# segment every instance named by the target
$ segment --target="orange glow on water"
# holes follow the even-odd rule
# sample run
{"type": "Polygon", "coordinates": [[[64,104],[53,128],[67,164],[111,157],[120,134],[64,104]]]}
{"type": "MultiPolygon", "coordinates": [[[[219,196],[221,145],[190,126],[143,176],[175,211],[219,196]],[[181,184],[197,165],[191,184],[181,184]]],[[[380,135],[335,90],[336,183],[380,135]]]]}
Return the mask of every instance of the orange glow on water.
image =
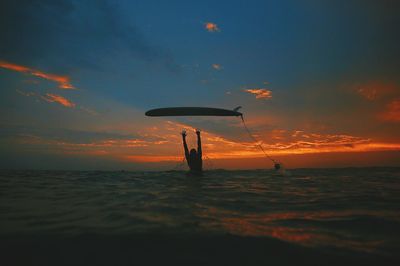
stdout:
{"type": "Polygon", "coordinates": [[[216,220],[214,224],[220,225],[225,230],[229,233],[234,235],[258,237],[272,237],[283,241],[290,242],[305,246],[316,246],[328,243],[333,246],[349,248],[349,246],[355,250],[372,251],[376,249],[376,247],[382,243],[378,241],[372,241],[367,243],[353,240],[347,240],[344,233],[338,236],[325,234],[312,225],[306,226],[297,223],[296,221],[324,221],[333,219],[338,220],[346,219],[355,215],[364,215],[375,216],[384,215],[392,218],[398,221],[399,219],[396,212],[388,211],[355,210],[333,211],[296,211],[276,212],[244,215],[239,212],[216,208],[217,207],[207,207],[195,214],[202,218],[216,220]],[[282,222],[288,225],[281,225],[282,222]]]}
{"type": "Polygon", "coordinates": [[[258,225],[251,222],[245,219],[237,218],[222,218],[221,224],[226,228],[228,232],[235,234],[246,236],[267,236],[279,239],[285,241],[290,242],[294,242],[306,245],[311,239],[319,237],[318,235],[307,232],[301,229],[297,229],[288,227],[278,226],[272,226],[258,225]]]}

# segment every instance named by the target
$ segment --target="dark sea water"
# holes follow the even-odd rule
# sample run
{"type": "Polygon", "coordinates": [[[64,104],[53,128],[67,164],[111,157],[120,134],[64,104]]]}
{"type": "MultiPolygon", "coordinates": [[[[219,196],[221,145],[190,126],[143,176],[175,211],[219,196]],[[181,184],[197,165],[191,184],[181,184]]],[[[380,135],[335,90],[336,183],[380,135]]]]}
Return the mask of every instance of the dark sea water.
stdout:
{"type": "Polygon", "coordinates": [[[0,265],[139,265],[172,263],[190,265],[291,265],[295,264],[314,265],[335,265],[347,263],[363,265],[400,265],[400,168],[348,168],[344,169],[294,169],[281,174],[270,170],[235,171],[213,170],[201,177],[189,176],[180,171],[160,172],[49,171],[0,171],[0,265]]]}

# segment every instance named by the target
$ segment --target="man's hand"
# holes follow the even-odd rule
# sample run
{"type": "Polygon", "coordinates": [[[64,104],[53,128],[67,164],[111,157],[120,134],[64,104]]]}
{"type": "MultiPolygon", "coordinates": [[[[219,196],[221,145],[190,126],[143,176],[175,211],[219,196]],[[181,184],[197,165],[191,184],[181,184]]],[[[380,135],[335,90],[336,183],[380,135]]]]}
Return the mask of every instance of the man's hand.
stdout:
{"type": "Polygon", "coordinates": [[[196,129],[196,134],[199,135],[200,135],[200,129],[196,129]]]}
{"type": "Polygon", "coordinates": [[[181,135],[183,136],[181,137],[186,137],[186,130],[182,130],[181,135]]]}

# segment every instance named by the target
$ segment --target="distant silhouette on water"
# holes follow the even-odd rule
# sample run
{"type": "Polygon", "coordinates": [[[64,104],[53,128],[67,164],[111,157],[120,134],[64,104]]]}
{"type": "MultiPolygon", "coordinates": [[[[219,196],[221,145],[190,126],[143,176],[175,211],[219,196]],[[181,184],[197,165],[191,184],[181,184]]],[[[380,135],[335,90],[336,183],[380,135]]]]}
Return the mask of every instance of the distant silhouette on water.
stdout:
{"type": "Polygon", "coordinates": [[[181,134],[182,134],[183,144],[185,152],[185,157],[191,173],[195,173],[200,174],[202,173],[202,152],[201,143],[200,130],[196,130],[197,140],[198,145],[197,152],[194,148],[189,151],[187,146],[186,137],[186,132],[184,129],[181,134]]]}

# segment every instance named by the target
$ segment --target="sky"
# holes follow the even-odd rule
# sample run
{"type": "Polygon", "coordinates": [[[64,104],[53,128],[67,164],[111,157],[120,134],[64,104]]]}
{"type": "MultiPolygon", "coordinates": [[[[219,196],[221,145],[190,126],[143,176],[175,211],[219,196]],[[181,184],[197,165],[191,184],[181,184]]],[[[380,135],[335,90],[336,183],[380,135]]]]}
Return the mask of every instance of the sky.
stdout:
{"type": "Polygon", "coordinates": [[[9,1],[0,2],[0,169],[122,170],[168,170],[183,162],[183,153],[180,132],[188,129],[188,145],[195,146],[195,128],[201,129],[206,167],[236,169],[271,168],[271,164],[256,145],[261,145],[268,154],[289,168],[310,167],[400,166],[400,33],[400,3],[394,0],[300,1],[111,1],[31,0],[9,1]],[[246,132],[240,119],[235,117],[167,117],[161,118],[147,117],[143,114],[149,109],[174,106],[199,106],[232,109],[240,105],[247,124],[257,141],[253,141],[246,132]]]}

